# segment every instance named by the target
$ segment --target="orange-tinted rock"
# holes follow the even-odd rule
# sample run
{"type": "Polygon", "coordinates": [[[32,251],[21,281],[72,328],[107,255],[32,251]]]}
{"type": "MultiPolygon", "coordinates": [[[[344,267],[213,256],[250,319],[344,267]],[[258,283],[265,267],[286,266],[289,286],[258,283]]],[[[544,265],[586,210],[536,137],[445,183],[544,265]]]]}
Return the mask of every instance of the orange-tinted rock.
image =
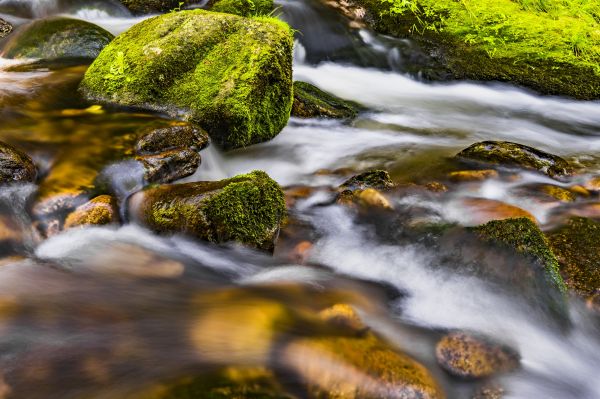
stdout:
{"type": "Polygon", "coordinates": [[[73,211],[66,219],[64,227],[66,229],[74,227],[92,225],[105,225],[119,222],[119,215],[114,198],[108,195],[101,195],[80,206],[73,211]]]}
{"type": "Polygon", "coordinates": [[[467,170],[451,172],[449,175],[449,178],[454,181],[460,182],[477,181],[482,181],[486,179],[498,177],[498,172],[492,169],[486,169],[484,170],[467,170]]]}
{"type": "Polygon", "coordinates": [[[501,220],[511,218],[516,218],[525,217],[537,223],[536,218],[529,212],[521,208],[499,201],[482,198],[466,198],[468,199],[463,199],[461,205],[465,208],[464,212],[469,214],[472,223],[477,224],[482,224],[494,220],[501,220]]]}

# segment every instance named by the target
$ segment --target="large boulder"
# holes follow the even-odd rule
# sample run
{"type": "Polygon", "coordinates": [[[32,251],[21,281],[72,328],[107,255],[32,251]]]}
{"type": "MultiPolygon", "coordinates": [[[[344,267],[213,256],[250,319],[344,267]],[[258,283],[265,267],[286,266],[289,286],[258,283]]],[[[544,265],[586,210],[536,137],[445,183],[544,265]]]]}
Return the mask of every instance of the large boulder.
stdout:
{"type": "Polygon", "coordinates": [[[95,59],[101,51],[114,37],[111,33],[96,25],[85,21],[69,18],[55,17],[47,19],[38,20],[18,29],[12,36],[2,52],[3,57],[13,59],[28,58],[50,60],[75,58],[80,59],[95,59]]]}
{"type": "Polygon", "coordinates": [[[256,248],[271,250],[286,212],[283,193],[277,183],[262,171],[255,171],[247,174],[220,181],[210,182],[198,182],[152,187],[133,196],[130,203],[136,220],[158,232],[185,233],[203,240],[218,243],[234,241],[256,248]]]}
{"type": "Polygon", "coordinates": [[[190,10],[154,17],[137,24],[108,45],[88,70],[80,86],[82,93],[89,99],[129,106],[139,106],[162,111],[197,123],[208,131],[213,141],[227,149],[242,147],[271,139],[281,131],[289,118],[292,102],[292,32],[286,24],[273,18],[261,17],[249,19],[233,15],[209,12],[202,10],[190,10]]]}
{"type": "Polygon", "coordinates": [[[568,220],[565,225],[548,233],[548,239],[560,265],[560,270],[568,287],[583,297],[590,297],[600,289],[600,223],[590,219],[579,217],[575,217],[568,220]]]}
{"type": "Polygon", "coordinates": [[[600,43],[597,3],[583,9],[578,2],[545,1],[527,2],[507,0],[481,0],[470,2],[466,7],[464,2],[452,0],[387,1],[375,0],[337,1],[328,2],[336,5],[355,4],[352,8],[338,7],[356,22],[357,17],[378,32],[402,38],[409,37],[414,40],[440,64],[445,68],[448,78],[479,80],[506,81],[529,87],[546,94],[566,95],[582,99],[600,99],[600,72],[598,68],[599,57],[597,49],[600,43]]]}
{"type": "Polygon", "coordinates": [[[472,161],[479,163],[503,166],[514,166],[527,169],[534,170],[555,178],[566,176],[572,173],[572,168],[567,161],[558,156],[521,144],[503,141],[484,141],[473,144],[460,152],[456,156],[459,160],[472,161]]]}
{"type": "Polygon", "coordinates": [[[12,32],[13,28],[11,24],[4,20],[5,19],[0,18],[0,39],[5,37],[9,35],[12,32]]]}
{"type": "Polygon", "coordinates": [[[36,179],[37,173],[37,168],[29,156],[17,149],[5,143],[0,142],[0,184],[15,182],[32,182],[36,179]]]}

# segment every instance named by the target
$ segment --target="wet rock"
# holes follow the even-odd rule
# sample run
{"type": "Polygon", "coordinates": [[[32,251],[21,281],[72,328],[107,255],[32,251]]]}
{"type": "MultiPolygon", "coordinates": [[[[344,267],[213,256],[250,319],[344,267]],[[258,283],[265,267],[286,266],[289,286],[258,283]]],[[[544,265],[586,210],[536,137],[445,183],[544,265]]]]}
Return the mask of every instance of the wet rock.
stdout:
{"type": "Polygon", "coordinates": [[[597,289],[594,294],[593,294],[588,298],[586,302],[586,306],[592,311],[596,313],[600,314],[600,289],[597,289]]]}
{"type": "Polygon", "coordinates": [[[235,241],[249,246],[272,251],[282,221],[286,212],[283,193],[275,181],[262,171],[255,171],[247,174],[216,182],[199,182],[153,187],[135,195],[131,201],[134,217],[147,226],[159,232],[174,233],[178,232],[188,234],[201,239],[216,243],[235,241]]]}
{"type": "Polygon", "coordinates": [[[115,36],[98,26],[85,21],[67,18],[60,18],[56,17],[47,19],[35,21],[21,28],[11,36],[2,53],[3,57],[13,59],[31,58],[49,60],[74,58],[79,59],[95,59],[101,51],[115,36]]]}
{"type": "Polygon", "coordinates": [[[387,171],[381,170],[372,170],[354,176],[347,180],[339,186],[339,190],[363,190],[369,188],[384,190],[392,188],[394,185],[387,171]]]}
{"type": "Polygon", "coordinates": [[[584,186],[587,190],[594,191],[600,191],[600,176],[596,176],[592,178],[585,182],[584,186]]]}
{"type": "Polygon", "coordinates": [[[555,155],[550,154],[525,145],[510,142],[500,141],[486,141],[473,144],[459,153],[455,156],[461,160],[503,166],[514,166],[526,169],[531,169],[555,178],[563,177],[572,173],[572,168],[567,161],[555,155]]]}
{"type": "Polygon", "coordinates": [[[144,165],[145,173],[145,179],[151,183],[169,183],[184,177],[192,175],[200,165],[201,161],[201,157],[195,150],[183,148],[179,148],[160,153],[140,156],[135,158],[144,165]]]}
{"type": "Polygon", "coordinates": [[[149,107],[197,123],[209,133],[213,142],[226,149],[242,147],[269,140],[277,135],[288,122],[292,103],[292,33],[288,25],[274,18],[248,19],[234,15],[195,10],[167,14],[141,22],[122,34],[107,46],[87,71],[79,89],[88,99],[128,106],[149,107]]]}
{"type": "Polygon", "coordinates": [[[161,152],[178,148],[186,148],[195,149],[199,151],[205,148],[209,145],[209,138],[207,133],[200,127],[185,123],[176,123],[170,126],[157,128],[151,127],[143,129],[139,134],[141,137],[136,144],[136,152],[141,155],[161,152]]]}
{"type": "Polygon", "coordinates": [[[504,220],[492,221],[482,225],[471,229],[484,241],[507,247],[530,259],[543,270],[546,279],[556,289],[561,292],[566,292],[566,287],[559,271],[559,264],[554,254],[550,248],[548,240],[534,222],[527,218],[513,218],[504,220]]]}
{"type": "Polygon", "coordinates": [[[0,39],[5,37],[9,35],[12,32],[13,28],[11,24],[4,20],[5,19],[0,18],[0,39]]]}
{"type": "Polygon", "coordinates": [[[498,172],[492,169],[487,169],[483,170],[467,170],[451,172],[449,175],[449,178],[454,181],[459,182],[478,181],[482,181],[490,178],[494,178],[498,177],[498,172]]]}
{"type": "Polygon", "coordinates": [[[0,184],[3,184],[15,182],[34,182],[37,176],[37,168],[29,156],[17,149],[5,143],[0,142],[0,184]]]}
{"type": "Polygon", "coordinates": [[[501,220],[513,218],[526,218],[535,223],[536,219],[531,213],[521,208],[500,201],[483,198],[466,198],[460,200],[457,204],[463,214],[470,224],[481,224],[496,220],[501,220]]]}
{"type": "Polygon", "coordinates": [[[436,357],[439,365],[451,374],[458,377],[467,378],[485,378],[500,373],[511,371],[517,368],[519,364],[519,356],[515,351],[505,346],[494,343],[488,339],[461,332],[455,332],[445,336],[436,344],[436,357]]]}
{"type": "Polygon", "coordinates": [[[565,225],[548,233],[547,237],[551,247],[558,260],[561,273],[568,288],[585,297],[589,297],[600,289],[600,223],[586,218],[574,217],[569,219],[565,225]]]}
{"type": "Polygon", "coordinates": [[[333,95],[323,91],[315,86],[305,82],[294,81],[294,97],[292,109],[292,116],[303,118],[318,118],[351,119],[357,116],[360,107],[357,104],[343,100],[333,95]]]}
{"type": "Polygon", "coordinates": [[[67,229],[75,227],[95,225],[99,226],[104,225],[119,223],[119,215],[116,202],[114,198],[108,195],[101,195],[76,208],[73,212],[68,215],[65,221],[64,228],[67,229]]]}
{"type": "Polygon", "coordinates": [[[272,372],[266,368],[256,367],[229,367],[222,370],[210,372],[206,372],[199,376],[183,377],[175,381],[151,388],[138,395],[129,396],[124,399],[178,399],[203,398],[218,399],[241,398],[280,399],[291,399],[295,397],[285,393],[272,372]]]}
{"type": "Polygon", "coordinates": [[[502,399],[506,393],[505,389],[499,386],[493,385],[495,384],[491,384],[483,387],[477,390],[472,398],[473,399],[502,399]]]}
{"type": "MultiPolygon", "coordinates": [[[[361,398],[416,398],[429,399],[446,397],[435,380],[424,366],[401,351],[395,350],[371,332],[362,329],[353,335],[306,338],[292,341],[284,348],[280,361],[284,363],[290,371],[298,375],[304,382],[309,397],[354,399],[361,398]]],[[[331,317],[330,312],[325,311],[321,314],[338,324],[345,318],[339,308],[333,311],[337,317],[331,317]]],[[[350,312],[347,317],[347,325],[354,326],[358,323],[356,313],[350,312]]]]}
{"type": "Polygon", "coordinates": [[[558,186],[550,185],[544,185],[541,187],[541,191],[548,196],[559,201],[564,202],[572,202],[576,200],[576,195],[571,191],[558,186]]]}
{"type": "Polygon", "coordinates": [[[365,332],[368,328],[363,322],[360,317],[352,306],[348,304],[336,304],[333,306],[325,309],[319,312],[319,317],[326,322],[334,326],[346,328],[359,332],[365,332]]]}

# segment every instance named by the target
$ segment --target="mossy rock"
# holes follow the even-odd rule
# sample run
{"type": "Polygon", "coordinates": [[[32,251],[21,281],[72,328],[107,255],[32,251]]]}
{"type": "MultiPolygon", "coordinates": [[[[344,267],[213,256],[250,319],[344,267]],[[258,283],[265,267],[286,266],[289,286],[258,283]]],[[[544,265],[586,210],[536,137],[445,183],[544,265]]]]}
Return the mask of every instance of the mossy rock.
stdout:
{"type": "Polygon", "coordinates": [[[121,3],[127,8],[134,14],[138,15],[172,11],[178,9],[181,1],[185,4],[190,3],[190,1],[174,0],[121,0],[121,3]]]}
{"type": "Polygon", "coordinates": [[[37,168],[29,156],[17,149],[5,143],[0,142],[0,184],[4,184],[14,182],[31,182],[35,181],[37,174],[37,168]]]}
{"type": "Polygon", "coordinates": [[[348,190],[352,191],[357,190],[362,190],[370,188],[381,190],[386,190],[392,188],[394,185],[388,172],[384,170],[370,170],[351,177],[339,186],[339,189],[343,191],[348,190]]]}
{"type": "Polygon", "coordinates": [[[346,119],[351,119],[356,117],[359,111],[359,106],[352,102],[343,100],[329,93],[323,91],[315,86],[305,82],[294,81],[294,99],[292,109],[292,116],[303,118],[323,118],[346,119]]]}
{"type": "Polygon", "coordinates": [[[509,82],[531,88],[545,94],[564,95],[582,99],[600,99],[600,61],[598,49],[600,42],[598,15],[600,8],[596,3],[590,1],[585,9],[575,2],[546,1],[532,2],[505,0],[480,0],[467,4],[452,0],[415,0],[411,2],[371,0],[355,0],[367,12],[363,19],[377,32],[403,38],[410,37],[417,41],[437,62],[445,67],[450,77],[460,79],[509,82]]]}
{"type": "Polygon", "coordinates": [[[456,332],[445,335],[436,345],[436,357],[439,365],[451,374],[458,377],[471,379],[488,377],[497,374],[511,371],[517,368],[519,364],[519,355],[512,349],[503,345],[498,344],[488,339],[463,332],[456,332]]]}
{"type": "Polygon", "coordinates": [[[199,10],[191,10],[167,14],[145,20],[119,36],[106,47],[87,71],[79,89],[89,99],[129,106],[139,106],[162,111],[197,123],[209,133],[213,142],[227,149],[242,147],[269,140],[277,135],[288,122],[292,103],[292,33],[288,25],[274,18],[258,17],[249,19],[233,15],[199,10]]]}
{"type": "Polygon", "coordinates": [[[282,359],[291,371],[297,373],[303,380],[306,387],[307,397],[315,398],[346,399],[373,398],[407,398],[440,399],[445,397],[443,391],[425,366],[399,350],[395,350],[370,331],[353,336],[343,337],[338,336],[307,338],[293,341],[283,350],[282,359]]]}
{"type": "Polygon", "coordinates": [[[528,146],[516,143],[501,141],[485,141],[476,143],[461,151],[455,156],[460,160],[473,161],[488,164],[504,166],[515,166],[540,172],[554,178],[563,177],[572,174],[572,168],[567,161],[562,158],[528,146]]]}
{"type": "Polygon", "coordinates": [[[66,218],[64,226],[65,229],[84,226],[99,226],[118,223],[120,219],[116,202],[114,198],[108,195],[101,195],[80,206],[66,218]]]}
{"type": "Polygon", "coordinates": [[[233,398],[246,399],[292,399],[293,397],[285,393],[275,378],[272,372],[266,369],[257,367],[252,368],[231,367],[218,371],[211,371],[195,377],[184,377],[170,383],[160,384],[139,394],[133,395],[125,399],[229,399],[233,398]]]}
{"type": "Polygon", "coordinates": [[[272,250],[282,221],[286,212],[283,193],[278,184],[262,171],[256,171],[217,182],[199,182],[153,187],[135,195],[132,199],[136,217],[144,224],[158,232],[178,232],[185,233],[203,240],[218,243],[234,241],[253,247],[268,250],[272,250]]]}
{"type": "Polygon", "coordinates": [[[575,217],[568,220],[565,225],[547,234],[550,245],[558,260],[562,274],[568,287],[583,297],[589,297],[600,288],[600,223],[590,219],[579,217],[575,217]]]}
{"type": "Polygon", "coordinates": [[[491,221],[483,225],[471,228],[479,237],[485,241],[501,245],[512,249],[518,253],[531,259],[537,266],[542,268],[546,280],[556,289],[561,292],[566,292],[566,286],[560,274],[558,261],[549,246],[548,240],[534,222],[527,218],[511,218],[503,220],[491,221]]]}
{"type": "Polygon", "coordinates": [[[68,18],[56,17],[42,20],[38,20],[20,28],[11,36],[2,53],[3,57],[13,59],[31,58],[48,60],[65,59],[95,59],[103,49],[114,37],[111,33],[96,25],[85,21],[68,18]]]}
{"type": "Polygon", "coordinates": [[[207,7],[210,11],[228,13],[243,16],[247,16],[268,15],[273,11],[274,7],[273,0],[214,0],[209,2],[207,7]]]}
{"type": "Polygon", "coordinates": [[[5,37],[9,35],[12,31],[13,30],[13,26],[2,18],[0,18],[0,39],[5,37]]]}
{"type": "Polygon", "coordinates": [[[135,159],[143,165],[145,172],[144,176],[146,181],[150,183],[169,183],[182,178],[192,175],[200,165],[201,161],[201,157],[196,150],[188,148],[177,148],[157,154],[152,154],[137,156],[135,159]]]}
{"type": "Polygon", "coordinates": [[[141,155],[161,152],[178,148],[188,148],[200,151],[209,145],[209,138],[207,133],[202,129],[191,124],[179,123],[164,127],[157,127],[151,126],[143,128],[138,134],[140,137],[136,144],[136,152],[141,155]]]}

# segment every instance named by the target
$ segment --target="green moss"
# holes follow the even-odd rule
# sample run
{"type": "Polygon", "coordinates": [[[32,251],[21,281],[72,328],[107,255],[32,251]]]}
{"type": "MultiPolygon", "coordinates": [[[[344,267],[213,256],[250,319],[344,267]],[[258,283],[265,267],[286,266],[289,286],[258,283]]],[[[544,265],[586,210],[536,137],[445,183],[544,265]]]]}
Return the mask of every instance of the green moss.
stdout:
{"type": "Polygon", "coordinates": [[[565,284],[560,274],[558,261],[549,246],[547,239],[534,222],[527,218],[513,218],[509,219],[499,220],[492,221],[472,229],[484,240],[505,246],[531,259],[543,268],[546,279],[556,288],[561,292],[565,292],[566,288],[565,284]]]}
{"type": "Polygon", "coordinates": [[[363,190],[367,188],[371,188],[383,190],[393,187],[393,183],[388,172],[384,170],[372,170],[354,176],[342,183],[339,188],[342,190],[363,190]]]}
{"type": "Polygon", "coordinates": [[[51,18],[35,21],[22,28],[10,38],[3,51],[2,55],[6,58],[33,58],[48,59],[79,58],[92,59],[96,58],[103,48],[114,38],[112,34],[98,26],[85,21],[67,18],[51,18]]]}
{"type": "Polygon", "coordinates": [[[552,177],[559,177],[568,175],[572,172],[572,168],[567,161],[555,155],[547,153],[531,147],[515,143],[503,141],[485,141],[473,144],[456,155],[458,159],[480,162],[491,164],[522,167],[523,168],[536,170],[552,177]]]}
{"type": "Polygon", "coordinates": [[[287,123],[292,106],[292,33],[288,25],[274,18],[262,17],[247,19],[233,15],[196,10],[168,14],[143,21],[118,37],[105,49],[88,70],[80,87],[88,98],[130,106],[145,106],[194,121],[207,130],[214,142],[225,148],[235,148],[269,140],[279,133],[287,123]],[[121,69],[120,79],[107,78],[111,70],[121,69]],[[124,56],[123,68],[115,64],[122,52],[124,56]]]}
{"type": "Polygon", "coordinates": [[[569,219],[565,225],[549,233],[548,238],[551,247],[558,259],[561,272],[568,287],[584,297],[592,296],[596,290],[600,289],[600,223],[586,218],[577,217],[569,219]]]}
{"type": "Polygon", "coordinates": [[[127,7],[132,13],[137,14],[146,14],[158,12],[165,12],[173,10],[178,8],[180,2],[186,3],[186,1],[178,0],[121,0],[121,3],[127,7]]]}
{"type": "Polygon", "coordinates": [[[359,108],[358,104],[343,100],[335,96],[325,92],[314,86],[308,83],[299,81],[294,81],[294,98],[292,110],[292,115],[297,117],[306,118],[324,117],[328,118],[349,119],[357,117],[359,108]]]}
{"type": "Polygon", "coordinates": [[[359,0],[372,12],[372,25],[381,32],[401,36],[413,36],[427,47],[435,48],[435,54],[448,68],[456,78],[509,81],[524,85],[548,94],[562,94],[584,99],[600,98],[600,3],[594,0],[546,0],[538,2],[519,0],[359,0]]]}
{"type": "Polygon", "coordinates": [[[262,171],[255,171],[247,174],[216,182],[201,182],[158,187],[149,189],[144,193],[146,198],[141,210],[142,216],[146,223],[156,230],[166,232],[181,231],[207,241],[218,243],[236,241],[256,248],[271,249],[280,224],[286,213],[283,193],[277,183],[262,171]]]}
{"type": "Polygon", "coordinates": [[[273,12],[273,0],[215,0],[209,6],[210,11],[228,13],[243,16],[265,15],[273,12]]]}

